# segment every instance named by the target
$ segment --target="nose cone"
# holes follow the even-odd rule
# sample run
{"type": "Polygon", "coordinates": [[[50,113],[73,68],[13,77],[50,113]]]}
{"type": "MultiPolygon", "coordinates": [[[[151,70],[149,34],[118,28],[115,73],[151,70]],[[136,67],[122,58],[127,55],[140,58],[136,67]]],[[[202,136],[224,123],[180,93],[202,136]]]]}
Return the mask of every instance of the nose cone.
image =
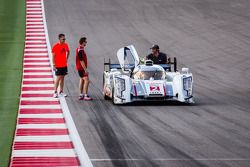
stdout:
{"type": "Polygon", "coordinates": [[[148,96],[163,96],[165,95],[165,91],[164,82],[162,81],[146,81],[144,82],[145,84],[146,91],[148,96]]]}

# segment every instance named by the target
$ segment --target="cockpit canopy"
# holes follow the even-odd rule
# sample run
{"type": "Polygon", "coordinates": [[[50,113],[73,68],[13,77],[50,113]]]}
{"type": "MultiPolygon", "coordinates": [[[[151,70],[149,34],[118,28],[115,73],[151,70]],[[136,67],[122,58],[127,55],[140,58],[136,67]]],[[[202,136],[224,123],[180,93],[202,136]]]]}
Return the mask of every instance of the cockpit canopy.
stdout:
{"type": "Polygon", "coordinates": [[[143,65],[139,65],[133,70],[132,77],[133,79],[144,80],[162,80],[166,78],[166,74],[164,69],[161,66],[157,65],[149,66],[143,65]]]}

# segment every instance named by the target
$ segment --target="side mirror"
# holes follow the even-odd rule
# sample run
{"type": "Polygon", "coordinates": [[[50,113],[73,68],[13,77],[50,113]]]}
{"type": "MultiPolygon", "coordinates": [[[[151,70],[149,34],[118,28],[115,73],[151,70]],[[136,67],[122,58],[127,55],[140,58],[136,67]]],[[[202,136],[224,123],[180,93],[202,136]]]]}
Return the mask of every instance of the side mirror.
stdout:
{"type": "Polygon", "coordinates": [[[184,74],[188,74],[189,72],[189,68],[182,68],[181,73],[184,74]]]}

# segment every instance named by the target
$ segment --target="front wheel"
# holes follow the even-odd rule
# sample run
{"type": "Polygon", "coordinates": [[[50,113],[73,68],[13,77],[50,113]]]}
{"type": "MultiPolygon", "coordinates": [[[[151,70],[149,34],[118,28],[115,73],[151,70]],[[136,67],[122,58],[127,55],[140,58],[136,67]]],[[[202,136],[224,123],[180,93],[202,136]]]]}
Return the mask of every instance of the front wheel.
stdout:
{"type": "Polygon", "coordinates": [[[105,87],[105,77],[103,73],[103,96],[105,100],[109,100],[110,98],[106,95],[106,91],[104,85],[105,87]]]}

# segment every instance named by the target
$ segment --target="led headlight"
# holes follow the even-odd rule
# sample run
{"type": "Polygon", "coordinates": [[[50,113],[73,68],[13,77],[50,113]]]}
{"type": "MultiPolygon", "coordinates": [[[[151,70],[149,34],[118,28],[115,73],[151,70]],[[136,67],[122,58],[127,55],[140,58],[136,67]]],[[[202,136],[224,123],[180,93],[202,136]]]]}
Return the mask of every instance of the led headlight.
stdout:
{"type": "Polygon", "coordinates": [[[125,79],[119,77],[115,77],[115,86],[117,91],[117,95],[118,97],[122,97],[123,95],[122,94],[124,90],[125,92],[125,79]]]}
{"type": "Polygon", "coordinates": [[[192,94],[192,77],[191,76],[189,77],[183,78],[183,89],[187,92],[187,96],[191,96],[192,94]]]}

